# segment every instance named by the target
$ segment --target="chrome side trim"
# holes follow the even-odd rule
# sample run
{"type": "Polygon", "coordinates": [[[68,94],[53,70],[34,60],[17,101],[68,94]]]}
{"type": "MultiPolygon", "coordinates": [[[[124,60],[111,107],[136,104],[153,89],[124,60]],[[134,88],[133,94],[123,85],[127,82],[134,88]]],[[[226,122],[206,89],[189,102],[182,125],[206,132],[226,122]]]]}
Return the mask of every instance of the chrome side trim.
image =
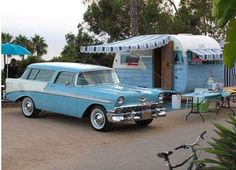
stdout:
{"type": "Polygon", "coordinates": [[[87,96],[75,95],[69,93],[61,92],[60,93],[57,91],[30,91],[24,90],[21,90],[17,91],[12,91],[5,94],[8,95],[12,93],[19,92],[26,93],[28,92],[41,93],[54,95],[61,96],[70,97],[78,99],[89,100],[102,103],[106,103],[107,104],[112,103],[112,101],[100,99],[99,98],[91,97],[87,96]]]}

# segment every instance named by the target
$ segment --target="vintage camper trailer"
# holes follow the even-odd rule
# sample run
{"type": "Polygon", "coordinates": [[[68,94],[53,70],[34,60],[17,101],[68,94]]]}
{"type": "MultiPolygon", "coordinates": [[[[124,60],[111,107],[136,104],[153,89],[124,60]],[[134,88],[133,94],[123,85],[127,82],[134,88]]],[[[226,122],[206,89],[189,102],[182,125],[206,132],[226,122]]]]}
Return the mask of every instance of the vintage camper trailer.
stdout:
{"type": "Polygon", "coordinates": [[[142,35],[121,41],[95,46],[81,47],[81,52],[94,53],[116,53],[113,65],[121,82],[127,84],[145,87],[161,88],[167,90],[180,93],[191,91],[195,88],[200,87],[207,87],[207,80],[213,77],[215,81],[224,82],[224,66],[222,60],[222,54],[220,46],[216,40],[207,36],[199,35],[142,35]]]}

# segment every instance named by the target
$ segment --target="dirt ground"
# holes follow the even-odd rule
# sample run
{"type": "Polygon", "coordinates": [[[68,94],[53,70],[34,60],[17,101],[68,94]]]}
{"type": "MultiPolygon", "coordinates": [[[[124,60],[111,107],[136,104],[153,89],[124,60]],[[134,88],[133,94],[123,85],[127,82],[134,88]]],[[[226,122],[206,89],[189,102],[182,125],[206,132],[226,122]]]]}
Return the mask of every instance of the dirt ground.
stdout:
{"type": "MultiPolygon", "coordinates": [[[[186,122],[185,115],[190,110],[183,110],[168,112],[166,117],[156,119],[149,127],[143,128],[138,128],[133,124],[125,125],[120,125],[113,127],[112,131],[104,133],[94,131],[90,126],[88,120],[82,120],[52,113],[42,112],[40,118],[34,119],[24,118],[19,107],[8,106],[2,109],[2,169],[8,170],[47,169],[65,169],[69,170],[86,169],[133,169],[137,170],[150,169],[164,169],[165,165],[164,161],[156,157],[157,153],[164,150],[170,150],[181,144],[192,142],[202,131],[207,130],[207,141],[214,135],[212,122],[219,122],[223,123],[227,116],[228,110],[222,110],[218,116],[212,111],[204,115],[205,121],[204,123],[199,115],[190,116],[186,122]]],[[[172,160],[175,162],[183,159],[186,154],[180,151],[177,156],[173,156],[172,160]]],[[[206,140],[202,143],[206,147],[206,140]]]]}

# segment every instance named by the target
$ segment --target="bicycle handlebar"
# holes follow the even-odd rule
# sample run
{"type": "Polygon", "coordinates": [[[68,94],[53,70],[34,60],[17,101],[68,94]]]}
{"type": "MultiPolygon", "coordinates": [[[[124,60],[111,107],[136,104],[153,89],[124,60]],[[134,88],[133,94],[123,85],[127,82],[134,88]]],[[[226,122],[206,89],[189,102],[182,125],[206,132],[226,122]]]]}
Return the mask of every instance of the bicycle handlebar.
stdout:
{"type": "Polygon", "coordinates": [[[175,150],[177,150],[183,148],[185,149],[186,147],[185,143],[184,145],[181,145],[175,148],[175,150]]]}
{"type": "Polygon", "coordinates": [[[198,145],[200,141],[200,139],[204,140],[205,139],[204,135],[206,134],[206,131],[205,131],[199,135],[197,139],[194,143],[190,144],[184,144],[177,147],[174,149],[177,150],[183,148],[183,149],[187,149],[191,148],[192,152],[190,156],[185,160],[179,164],[173,166],[172,164],[171,166],[171,163],[169,159],[169,155],[173,153],[174,152],[159,153],[158,156],[162,158],[165,158],[165,161],[169,162],[166,164],[168,165],[170,169],[174,169],[175,168],[180,167],[190,160],[193,159],[194,161],[195,157],[197,160],[197,156],[196,153],[198,145]]]}
{"type": "Polygon", "coordinates": [[[203,140],[205,139],[204,134],[205,136],[206,132],[205,130],[200,136],[203,140]]]}
{"type": "Polygon", "coordinates": [[[204,134],[205,136],[206,132],[205,130],[201,135],[199,135],[196,141],[197,142],[195,142],[192,144],[184,144],[179,146],[174,149],[176,150],[184,148],[182,149],[188,149],[189,147],[193,147],[194,146],[198,143],[200,138],[204,140],[205,139],[204,134]]]}

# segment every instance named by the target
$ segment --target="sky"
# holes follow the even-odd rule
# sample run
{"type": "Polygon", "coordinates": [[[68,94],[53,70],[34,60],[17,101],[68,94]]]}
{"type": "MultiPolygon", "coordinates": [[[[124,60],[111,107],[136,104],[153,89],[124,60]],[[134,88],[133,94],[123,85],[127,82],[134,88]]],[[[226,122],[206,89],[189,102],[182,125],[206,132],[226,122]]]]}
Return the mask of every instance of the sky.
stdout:
{"type": "MultiPolygon", "coordinates": [[[[77,27],[78,23],[83,21],[83,15],[85,12],[87,7],[81,2],[84,0],[0,0],[1,22],[1,32],[9,33],[14,36],[18,36],[20,34],[24,35],[29,38],[30,38],[37,34],[43,37],[48,45],[47,54],[43,55],[43,59],[48,60],[55,56],[59,56],[63,49],[66,43],[65,38],[66,33],[77,33],[77,27]]],[[[175,3],[178,4],[180,0],[174,0],[175,3]]],[[[15,57],[17,59],[19,58],[15,57]]]]}
{"type": "Polygon", "coordinates": [[[77,33],[77,27],[78,23],[83,21],[83,15],[86,10],[86,6],[82,2],[82,0],[3,0],[1,2],[1,32],[9,33],[14,36],[18,36],[20,34],[24,35],[29,38],[30,38],[37,34],[43,37],[48,45],[47,54],[42,57],[47,60],[55,56],[59,56],[63,48],[66,43],[65,39],[65,35],[70,32],[77,33]]]}

